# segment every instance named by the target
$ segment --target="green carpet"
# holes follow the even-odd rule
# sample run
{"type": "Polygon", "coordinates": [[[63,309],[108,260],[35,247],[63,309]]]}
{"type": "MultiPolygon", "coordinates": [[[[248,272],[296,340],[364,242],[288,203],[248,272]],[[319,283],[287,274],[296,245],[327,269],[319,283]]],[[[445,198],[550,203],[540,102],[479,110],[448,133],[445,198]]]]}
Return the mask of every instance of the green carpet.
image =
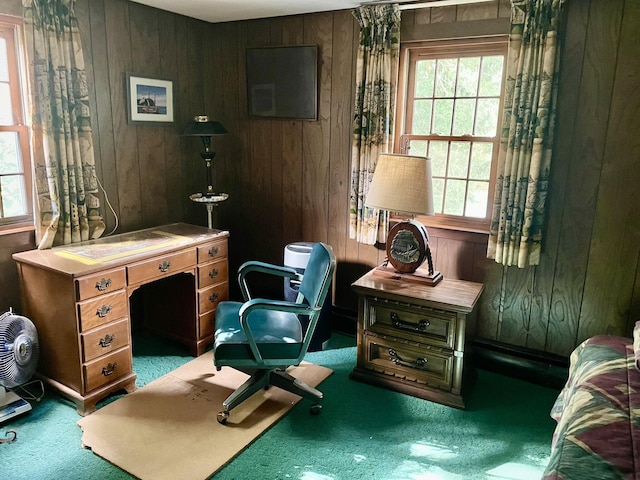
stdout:
{"type": "MultiPolygon", "coordinates": [[[[305,360],[332,368],[335,372],[319,386],[325,395],[323,413],[318,416],[309,415],[309,403],[303,400],[284,418],[215,475],[215,479],[298,479],[302,480],[379,479],[451,480],[484,479],[506,480],[539,479],[548,459],[554,424],[548,414],[558,391],[478,369],[467,397],[468,410],[463,411],[349,380],[348,376],[355,364],[356,353],[353,338],[333,334],[328,350],[308,354],[305,360]]],[[[9,429],[17,430],[18,440],[13,444],[0,444],[0,479],[131,479],[128,474],[81,447],[81,431],[76,423],[79,418],[73,404],[48,391],[43,400],[27,414],[0,425],[0,437],[9,429]]],[[[134,337],[134,369],[138,375],[138,385],[142,386],[192,359],[182,348],[160,340],[134,337]]],[[[99,403],[99,407],[120,397],[116,396],[99,403]]],[[[167,442],[171,442],[171,432],[167,432],[167,442]]]]}

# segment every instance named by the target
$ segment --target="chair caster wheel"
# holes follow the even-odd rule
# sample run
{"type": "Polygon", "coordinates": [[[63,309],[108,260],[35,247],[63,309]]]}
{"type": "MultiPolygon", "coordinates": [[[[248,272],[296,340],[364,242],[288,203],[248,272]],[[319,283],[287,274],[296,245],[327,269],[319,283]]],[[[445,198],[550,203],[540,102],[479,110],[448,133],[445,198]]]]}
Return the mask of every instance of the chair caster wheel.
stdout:
{"type": "Polygon", "coordinates": [[[310,407],[310,413],[313,415],[317,415],[321,413],[322,409],[322,405],[320,404],[315,404],[310,407]]]}
{"type": "Polygon", "coordinates": [[[222,411],[217,414],[217,420],[220,424],[224,425],[226,424],[229,417],[229,412],[223,411],[222,411]]]}

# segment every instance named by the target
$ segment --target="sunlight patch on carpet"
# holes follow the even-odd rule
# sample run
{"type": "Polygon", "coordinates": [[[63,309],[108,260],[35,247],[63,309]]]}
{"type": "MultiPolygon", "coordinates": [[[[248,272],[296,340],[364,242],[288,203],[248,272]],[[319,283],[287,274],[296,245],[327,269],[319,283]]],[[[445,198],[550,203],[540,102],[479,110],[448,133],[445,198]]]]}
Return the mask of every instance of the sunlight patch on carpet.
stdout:
{"type": "Polygon", "coordinates": [[[544,472],[545,466],[537,467],[520,463],[509,462],[511,463],[506,463],[487,472],[488,480],[537,480],[541,478],[544,472]]]}
{"type": "Polygon", "coordinates": [[[410,445],[410,453],[412,457],[419,457],[428,459],[428,460],[436,462],[442,460],[450,460],[458,456],[457,447],[450,447],[446,445],[440,445],[428,442],[423,440],[410,445]]]}

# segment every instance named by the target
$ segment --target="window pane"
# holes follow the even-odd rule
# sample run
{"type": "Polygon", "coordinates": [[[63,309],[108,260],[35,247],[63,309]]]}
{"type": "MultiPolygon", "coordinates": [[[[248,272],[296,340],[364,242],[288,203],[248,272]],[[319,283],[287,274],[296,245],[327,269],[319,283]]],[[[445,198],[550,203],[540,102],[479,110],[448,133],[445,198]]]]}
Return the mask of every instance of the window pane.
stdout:
{"type": "Polygon", "coordinates": [[[453,97],[455,90],[456,73],[457,67],[457,59],[441,59],[437,61],[436,74],[436,97],[453,97]]]}
{"type": "Polygon", "coordinates": [[[0,125],[13,125],[12,111],[13,111],[11,99],[10,87],[8,83],[0,83],[0,125]]]}
{"type": "Polygon", "coordinates": [[[440,178],[433,178],[432,183],[433,191],[434,209],[434,213],[442,213],[442,209],[444,193],[444,179],[440,178]]]}
{"type": "Polygon", "coordinates": [[[459,136],[466,135],[471,135],[473,131],[473,124],[475,113],[475,107],[476,99],[458,99],[455,103],[453,134],[459,136]]]}
{"type": "Polygon", "coordinates": [[[450,151],[448,177],[467,178],[468,167],[470,147],[470,142],[451,142],[451,146],[450,151]]]}
{"type": "Polygon", "coordinates": [[[429,150],[428,155],[432,163],[432,175],[442,177],[446,176],[446,169],[448,154],[448,141],[429,141],[429,150]]]}
{"type": "Polygon", "coordinates": [[[480,63],[480,57],[469,57],[467,58],[461,58],[459,64],[456,95],[458,97],[474,97],[477,95],[480,63]]]}
{"type": "Polygon", "coordinates": [[[22,165],[19,152],[18,134],[14,132],[0,132],[0,174],[7,174],[22,173],[22,165]]]}
{"type": "Polygon", "coordinates": [[[490,99],[478,99],[476,127],[475,135],[480,136],[495,137],[497,130],[497,125],[499,105],[499,98],[492,98],[490,99]]]}
{"type": "Polygon", "coordinates": [[[411,140],[408,147],[410,155],[427,156],[426,152],[427,150],[427,141],[421,140],[411,140]]]}
{"type": "Polygon", "coordinates": [[[418,100],[414,102],[412,133],[418,135],[426,135],[430,133],[431,129],[432,100],[418,100]]]}
{"type": "Polygon", "coordinates": [[[3,218],[23,215],[27,215],[26,201],[26,197],[24,189],[24,178],[20,175],[14,176],[0,177],[0,190],[2,198],[3,218]]]}
{"type": "Polygon", "coordinates": [[[499,96],[501,92],[501,87],[503,72],[503,56],[487,56],[482,59],[479,95],[482,96],[499,96]]]}
{"type": "Polygon", "coordinates": [[[7,82],[9,81],[8,67],[7,46],[5,38],[0,38],[0,81],[7,82]]]}
{"type": "Polygon", "coordinates": [[[488,195],[489,183],[487,182],[469,181],[468,186],[467,199],[465,211],[465,215],[468,216],[478,218],[484,218],[486,214],[488,195]]]}
{"type": "Polygon", "coordinates": [[[485,180],[490,180],[493,147],[493,143],[483,142],[473,142],[471,152],[471,163],[469,177],[470,179],[485,180]]]}
{"type": "Polygon", "coordinates": [[[435,100],[434,110],[435,108],[432,133],[440,135],[450,135],[451,133],[452,120],[453,104],[453,100],[447,100],[435,100]]]}
{"type": "Polygon", "coordinates": [[[446,194],[443,213],[450,215],[463,215],[464,211],[464,204],[466,181],[462,180],[452,180],[450,179],[446,181],[446,194]]]}
{"type": "Polygon", "coordinates": [[[415,84],[415,97],[433,97],[435,70],[435,61],[433,60],[416,61],[415,84]]]}

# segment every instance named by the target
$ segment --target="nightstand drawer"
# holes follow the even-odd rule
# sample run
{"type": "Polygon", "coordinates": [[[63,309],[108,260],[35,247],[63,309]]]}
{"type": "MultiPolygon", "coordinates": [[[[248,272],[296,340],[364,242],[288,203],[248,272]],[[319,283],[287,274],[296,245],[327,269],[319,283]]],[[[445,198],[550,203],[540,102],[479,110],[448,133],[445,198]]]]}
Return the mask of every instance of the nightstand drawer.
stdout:
{"type": "Polygon", "coordinates": [[[78,304],[78,314],[80,331],[84,332],[91,329],[128,316],[128,298],[124,290],[114,293],[100,296],[95,299],[86,301],[78,304]]]}
{"type": "Polygon", "coordinates": [[[365,357],[364,368],[395,377],[399,379],[427,385],[447,390],[451,389],[454,363],[453,352],[445,352],[430,351],[425,345],[397,341],[396,339],[367,335],[365,339],[365,357]]]}
{"type": "Polygon", "coordinates": [[[210,285],[223,282],[227,282],[228,278],[228,263],[226,258],[198,266],[198,288],[202,289],[210,285]]]}
{"type": "Polygon", "coordinates": [[[222,241],[214,242],[197,247],[197,255],[198,263],[207,262],[216,259],[227,257],[228,247],[227,241],[226,240],[222,241]]]}
{"type": "Polygon", "coordinates": [[[128,279],[128,285],[130,286],[182,272],[196,265],[196,254],[195,250],[191,249],[190,250],[169,254],[146,261],[135,264],[127,267],[128,279]]]}
{"type": "Polygon", "coordinates": [[[368,300],[366,313],[366,329],[374,332],[443,348],[454,349],[456,334],[456,314],[416,305],[406,306],[402,304],[390,301],[368,300]]]}
{"type": "Polygon", "coordinates": [[[132,372],[132,359],[130,346],[114,353],[100,358],[84,365],[83,368],[86,389],[86,393],[113,381],[132,372]]]}
{"type": "Polygon", "coordinates": [[[106,354],[110,353],[123,347],[129,345],[129,323],[127,318],[104,326],[90,332],[81,335],[82,348],[84,361],[87,362],[106,354]]]}

